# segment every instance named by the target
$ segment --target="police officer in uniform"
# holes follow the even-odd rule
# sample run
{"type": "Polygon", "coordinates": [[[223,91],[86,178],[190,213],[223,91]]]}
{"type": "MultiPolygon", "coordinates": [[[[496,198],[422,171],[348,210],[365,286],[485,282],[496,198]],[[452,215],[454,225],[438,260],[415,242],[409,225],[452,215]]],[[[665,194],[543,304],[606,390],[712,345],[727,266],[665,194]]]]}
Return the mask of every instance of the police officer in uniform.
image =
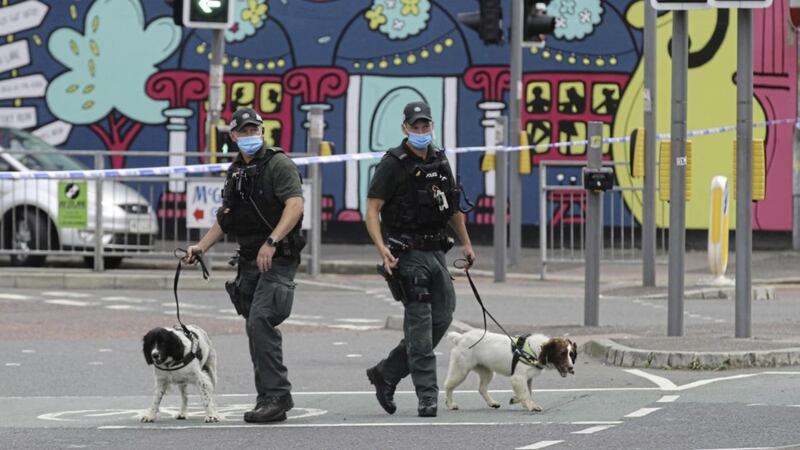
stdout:
{"type": "Polygon", "coordinates": [[[244,414],[244,421],[255,423],[286,421],[286,414],[294,405],[290,391],[291,387],[283,361],[281,333],[276,327],[290,315],[295,289],[294,277],[300,261],[300,251],[305,243],[300,232],[303,204],[301,181],[297,167],[281,149],[265,147],[263,139],[262,119],[253,109],[244,107],[236,111],[230,124],[231,138],[238,146],[239,153],[229,168],[223,193],[223,204],[217,214],[217,221],[198,243],[188,248],[187,261],[194,262],[226,234],[234,235],[239,247],[239,262],[237,279],[226,286],[237,311],[245,317],[251,357],[254,367],[257,396],[255,409],[244,414]]]}
{"type": "Polygon", "coordinates": [[[418,415],[422,417],[436,417],[438,390],[434,349],[451,323],[455,304],[455,293],[446,264],[445,253],[454,243],[446,234],[446,226],[450,225],[463,245],[463,253],[470,266],[474,262],[475,256],[465,224],[465,217],[459,209],[459,190],[444,152],[432,145],[433,125],[430,107],[424,102],[411,102],[404,108],[403,133],[407,136],[398,147],[388,151],[376,169],[369,188],[366,220],[368,232],[383,261],[383,270],[395,298],[402,301],[404,306],[404,337],[385,359],[367,370],[367,377],[375,387],[378,403],[391,415],[397,410],[393,397],[396,386],[401,379],[410,374],[418,397],[418,415]],[[387,235],[382,233],[381,222],[387,235]]]}

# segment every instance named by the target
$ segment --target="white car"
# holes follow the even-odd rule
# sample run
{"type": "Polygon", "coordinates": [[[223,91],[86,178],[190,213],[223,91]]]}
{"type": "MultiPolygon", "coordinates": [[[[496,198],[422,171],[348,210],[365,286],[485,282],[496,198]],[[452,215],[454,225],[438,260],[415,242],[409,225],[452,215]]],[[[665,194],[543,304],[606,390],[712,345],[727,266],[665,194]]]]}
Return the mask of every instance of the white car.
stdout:
{"type": "MultiPolygon", "coordinates": [[[[86,180],[86,213],[87,219],[85,228],[68,228],[59,226],[59,179],[0,179],[0,248],[4,254],[10,254],[12,264],[16,266],[42,266],[48,253],[71,254],[82,252],[88,265],[93,262],[93,257],[87,254],[95,247],[95,196],[97,184],[96,180],[86,180]]],[[[158,230],[158,224],[153,209],[145,198],[133,189],[120,182],[105,179],[102,183],[102,212],[104,259],[106,269],[118,267],[125,253],[152,251],[158,230]]],[[[60,151],[33,135],[14,129],[0,127],[0,172],[87,170],[86,166],[76,159],[60,151]]]]}

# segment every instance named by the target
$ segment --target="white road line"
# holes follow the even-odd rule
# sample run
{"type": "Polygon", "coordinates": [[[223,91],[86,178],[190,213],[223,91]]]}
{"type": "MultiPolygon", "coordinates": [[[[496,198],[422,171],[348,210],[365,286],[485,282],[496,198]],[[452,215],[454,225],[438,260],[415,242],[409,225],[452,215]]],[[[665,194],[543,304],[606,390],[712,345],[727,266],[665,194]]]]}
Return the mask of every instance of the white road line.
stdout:
{"type": "Polygon", "coordinates": [[[617,425],[625,423],[622,421],[574,421],[576,422],[571,422],[571,424],[576,425],[617,425]]]}
{"type": "Polygon", "coordinates": [[[526,446],[522,447],[518,447],[514,450],[533,450],[545,448],[554,445],[564,442],[563,440],[547,440],[543,441],[540,441],[536,443],[526,446]]]}
{"type": "Polygon", "coordinates": [[[323,316],[315,315],[314,315],[293,314],[292,313],[292,318],[296,319],[309,320],[317,320],[325,318],[323,316]]]}
{"type": "Polygon", "coordinates": [[[361,325],[339,324],[325,324],[324,326],[330,328],[350,330],[357,331],[365,331],[382,329],[384,326],[370,325],[361,325]]]}
{"type": "Polygon", "coordinates": [[[137,303],[135,304],[144,303],[155,303],[159,302],[159,300],[148,298],[135,298],[123,296],[108,296],[106,297],[101,297],[100,300],[112,302],[137,303]]]}
{"type": "Polygon", "coordinates": [[[612,428],[616,425],[601,425],[599,426],[595,426],[591,427],[581,430],[572,432],[571,434],[591,434],[608,429],[612,428]]]}
{"type": "Polygon", "coordinates": [[[360,358],[364,356],[360,354],[359,354],[347,354],[346,357],[349,358],[360,358]]]}
{"type": "Polygon", "coordinates": [[[97,350],[100,352],[110,352],[114,351],[111,349],[105,348],[101,348],[97,350]]]}
{"type": "Polygon", "coordinates": [[[664,395],[666,396],[661,396],[663,397],[656,402],[660,403],[668,403],[673,402],[679,398],[681,396],[677,395],[664,395]]]}
{"type": "Polygon", "coordinates": [[[55,299],[51,300],[46,300],[45,303],[66,306],[77,306],[81,307],[90,305],[89,302],[74,300],[60,299],[55,299]]]}
{"type": "Polygon", "coordinates": [[[665,390],[674,390],[678,387],[674,383],[666,378],[662,377],[637,369],[625,369],[624,371],[628,373],[642,377],[652,382],[657,385],[660,389],[665,390]]]}
{"type": "Polygon", "coordinates": [[[89,362],[88,365],[102,365],[105,363],[98,361],[91,361],[93,362],[89,362]]]}
{"type": "Polygon", "coordinates": [[[651,413],[661,409],[662,408],[642,408],[638,410],[624,416],[625,417],[634,418],[639,417],[643,417],[651,413]]]}
{"type": "Polygon", "coordinates": [[[355,318],[338,318],[334,320],[338,322],[357,323],[381,323],[385,320],[377,319],[355,318]]]}
{"type": "MultiPolygon", "coordinates": [[[[543,422],[408,422],[402,423],[394,422],[382,423],[333,423],[311,424],[292,424],[286,423],[270,425],[270,428],[359,428],[396,427],[451,427],[474,426],[501,427],[527,425],[537,425],[543,422]]],[[[176,430],[199,429],[207,430],[214,429],[253,428],[263,429],[263,426],[255,424],[233,424],[229,425],[217,425],[159,426],[157,430],[176,430]]],[[[101,426],[96,429],[101,430],[123,430],[142,429],[153,430],[154,426],[140,425],[133,425],[127,426],[121,425],[119,426],[101,426]]],[[[527,448],[543,448],[541,447],[524,447],[527,448]]]]}
{"type": "Polygon", "coordinates": [[[19,294],[0,294],[0,299],[13,300],[29,300],[33,299],[33,297],[25,295],[19,294]]]}
{"type": "Polygon", "coordinates": [[[347,345],[347,342],[337,341],[338,342],[333,342],[332,345],[336,346],[340,346],[347,345]]]}
{"type": "Polygon", "coordinates": [[[21,363],[5,363],[5,366],[8,367],[17,367],[21,366],[21,363]]]}
{"type": "Polygon", "coordinates": [[[20,351],[23,353],[35,353],[35,350],[31,349],[24,349],[20,351]]]}
{"type": "Polygon", "coordinates": [[[41,292],[41,294],[47,296],[56,297],[79,298],[85,298],[92,297],[91,294],[76,292],[54,291],[41,292]]]}

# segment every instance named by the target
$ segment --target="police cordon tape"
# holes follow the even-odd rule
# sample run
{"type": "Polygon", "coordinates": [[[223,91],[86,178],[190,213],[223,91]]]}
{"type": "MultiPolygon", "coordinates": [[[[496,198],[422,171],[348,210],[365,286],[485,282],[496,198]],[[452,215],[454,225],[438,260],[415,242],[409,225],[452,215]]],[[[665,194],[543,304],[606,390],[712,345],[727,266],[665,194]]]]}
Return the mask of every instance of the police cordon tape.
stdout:
{"type": "MultiPolygon", "coordinates": [[[[215,164],[206,164],[175,166],[166,166],[142,168],[92,170],[78,171],[38,171],[16,172],[0,172],[0,180],[17,179],[86,179],[128,177],[139,177],[184,174],[197,174],[221,172],[227,170],[231,163],[219,163],[215,164]]],[[[445,151],[457,154],[474,152],[501,151],[512,152],[526,150],[549,149],[581,145],[588,145],[588,140],[579,140],[553,143],[523,146],[477,146],[469,147],[445,148],[445,151]]],[[[293,162],[299,166],[376,159],[383,157],[386,151],[372,152],[339,154],[324,156],[315,156],[292,158],[293,162]]],[[[688,137],[703,136],[735,131],[736,125],[690,131],[686,133],[688,137]]],[[[800,120],[796,118],[787,118],[754,123],[753,128],[795,123],[795,127],[800,128],[800,120]]],[[[631,137],[602,138],[602,144],[628,143],[631,137]]],[[[665,140],[670,138],[670,134],[657,134],[657,140],[665,140]]]]}

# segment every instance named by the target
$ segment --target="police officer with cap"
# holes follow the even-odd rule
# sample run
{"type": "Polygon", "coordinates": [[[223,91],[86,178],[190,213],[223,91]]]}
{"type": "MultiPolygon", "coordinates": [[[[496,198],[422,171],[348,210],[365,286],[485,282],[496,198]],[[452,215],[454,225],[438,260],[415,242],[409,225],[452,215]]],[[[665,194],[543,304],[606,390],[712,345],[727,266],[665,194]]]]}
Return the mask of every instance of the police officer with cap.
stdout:
{"type": "Polygon", "coordinates": [[[395,298],[404,303],[404,337],[385,359],[367,370],[367,377],[374,386],[379,404],[390,414],[395,413],[394,392],[399,381],[410,373],[418,399],[418,416],[423,417],[436,417],[438,389],[434,349],[451,323],[456,300],[451,278],[447,269],[445,253],[454,243],[446,233],[447,224],[451,227],[463,245],[463,253],[470,267],[476,258],[465,224],[465,216],[459,209],[459,190],[444,151],[433,146],[433,122],[430,108],[425,102],[411,102],[404,107],[402,129],[406,137],[399,146],[388,151],[376,168],[369,188],[366,221],[368,232],[383,262],[382,268],[395,298]],[[382,234],[381,223],[386,234],[382,234]]]}
{"type": "Polygon", "coordinates": [[[223,204],[217,214],[217,221],[198,243],[188,248],[187,261],[194,262],[227,233],[233,235],[239,245],[239,263],[237,279],[226,286],[238,312],[245,317],[251,357],[254,367],[257,396],[255,409],[244,414],[244,421],[256,423],[286,421],[286,414],[294,405],[286,367],[283,363],[282,334],[276,327],[290,315],[295,289],[294,277],[300,261],[300,251],[305,243],[300,232],[303,204],[300,174],[296,166],[281,149],[264,145],[262,119],[252,108],[243,107],[236,111],[230,124],[231,139],[238,145],[239,153],[229,168],[223,193],[223,204]]]}

